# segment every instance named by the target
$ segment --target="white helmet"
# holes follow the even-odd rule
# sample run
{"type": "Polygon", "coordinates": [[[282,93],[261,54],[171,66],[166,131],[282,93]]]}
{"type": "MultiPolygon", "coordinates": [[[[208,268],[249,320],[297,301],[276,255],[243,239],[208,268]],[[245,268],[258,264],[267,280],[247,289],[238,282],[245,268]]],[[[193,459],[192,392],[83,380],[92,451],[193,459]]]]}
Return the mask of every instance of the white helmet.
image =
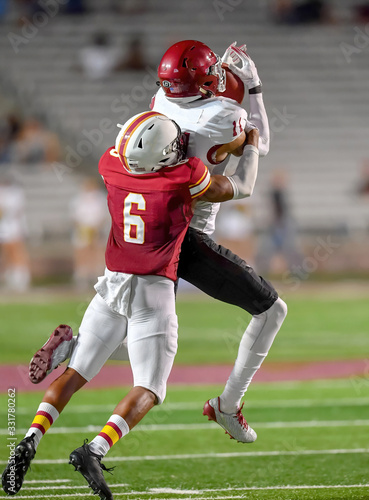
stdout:
{"type": "Polygon", "coordinates": [[[176,123],[160,113],[148,111],[136,115],[130,119],[123,125],[117,125],[122,128],[116,139],[115,148],[119,155],[119,157],[127,171],[133,174],[143,174],[151,172],[155,172],[166,166],[173,166],[185,160],[185,142],[181,134],[181,130],[176,123]]]}

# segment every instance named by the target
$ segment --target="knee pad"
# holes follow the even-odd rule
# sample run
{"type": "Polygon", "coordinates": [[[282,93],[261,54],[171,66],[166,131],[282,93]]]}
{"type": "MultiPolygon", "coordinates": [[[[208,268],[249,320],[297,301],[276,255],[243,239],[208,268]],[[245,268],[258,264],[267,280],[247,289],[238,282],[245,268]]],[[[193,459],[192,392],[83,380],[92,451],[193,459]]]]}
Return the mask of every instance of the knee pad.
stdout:
{"type": "Polygon", "coordinates": [[[284,320],[287,315],[288,307],[287,309],[287,305],[279,296],[278,298],[271,308],[267,312],[267,313],[273,309],[273,313],[275,316],[278,323],[282,324],[284,320]]]}

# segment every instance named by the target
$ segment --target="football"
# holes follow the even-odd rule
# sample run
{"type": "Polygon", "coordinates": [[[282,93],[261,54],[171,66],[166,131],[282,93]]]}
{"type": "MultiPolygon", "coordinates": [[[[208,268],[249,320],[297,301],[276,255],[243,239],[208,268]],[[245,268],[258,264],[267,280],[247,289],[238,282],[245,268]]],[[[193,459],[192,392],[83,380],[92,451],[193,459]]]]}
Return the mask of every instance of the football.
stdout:
{"type": "Polygon", "coordinates": [[[244,97],[244,91],[245,93],[244,85],[240,78],[237,76],[229,69],[227,64],[223,63],[222,66],[226,72],[226,89],[223,93],[219,93],[216,95],[229,98],[234,100],[241,104],[244,97]]]}

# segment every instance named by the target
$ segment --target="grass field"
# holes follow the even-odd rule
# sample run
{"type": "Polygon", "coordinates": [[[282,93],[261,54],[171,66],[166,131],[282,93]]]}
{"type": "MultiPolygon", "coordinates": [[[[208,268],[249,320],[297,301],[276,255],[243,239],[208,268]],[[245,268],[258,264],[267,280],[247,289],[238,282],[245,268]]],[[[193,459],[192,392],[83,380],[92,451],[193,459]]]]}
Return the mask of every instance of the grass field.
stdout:
{"type": "MultiPolygon", "coordinates": [[[[107,466],[116,466],[114,474],[107,479],[116,498],[139,499],[195,498],[204,499],[252,498],[257,499],[369,499],[369,443],[368,394],[357,394],[349,380],[255,385],[248,391],[246,415],[258,433],[258,439],[253,445],[243,445],[229,439],[216,424],[208,422],[202,414],[202,405],[206,399],[219,393],[220,387],[202,387],[170,388],[166,403],[152,411],[138,428],[115,446],[105,460],[107,466]]],[[[42,441],[24,487],[16,498],[38,499],[43,498],[92,498],[82,478],[67,462],[69,453],[87,438],[92,439],[110,416],[112,408],[122,395],[122,390],[84,391],[77,396],[42,441]]],[[[18,394],[17,401],[17,427],[20,437],[29,424],[38,405],[40,394],[18,394]]],[[[3,468],[7,458],[5,430],[2,430],[1,463],[3,468]]],[[[1,396],[2,420],[5,419],[6,396],[1,396]]]]}
{"type": "MultiPolygon", "coordinates": [[[[360,298],[354,296],[343,299],[304,297],[291,297],[287,299],[289,312],[282,330],[278,335],[268,356],[268,361],[301,361],[351,359],[367,357],[369,353],[368,342],[368,297],[360,298]]],[[[204,300],[200,295],[198,299],[187,300],[179,299],[177,303],[177,311],[179,318],[179,347],[176,359],[176,364],[233,363],[240,340],[250,316],[238,308],[212,300],[204,300]]],[[[89,297],[77,300],[46,298],[42,302],[26,303],[0,303],[1,330],[7,337],[0,351],[0,363],[28,363],[34,352],[48,337],[55,327],[61,323],[70,324],[76,333],[78,326],[89,301],[89,297]]]]}
{"type": "MultiPolygon", "coordinates": [[[[369,378],[352,377],[346,380],[253,384],[247,394],[244,414],[258,433],[258,440],[252,445],[243,445],[229,439],[217,425],[209,422],[202,414],[203,402],[220,393],[222,387],[170,386],[166,402],[148,414],[140,426],[117,444],[104,460],[108,467],[115,466],[114,474],[106,477],[115,497],[129,500],[202,499],[369,499],[369,378]]],[[[289,315],[266,361],[292,361],[364,358],[368,356],[367,327],[367,300],[355,297],[338,299],[296,297],[288,299],[289,315]]],[[[15,499],[92,499],[84,479],[67,464],[69,453],[87,438],[92,439],[100,430],[127,389],[82,390],[72,401],[41,443],[23,488],[15,499]]],[[[201,299],[178,301],[180,343],[176,364],[233,362],[248,315],[233,307],[201,299]]],[[[60,322],[71,323],[75,330],[87,304],[86,300],[56,300],[51,297],[40,302],[0,304],[1,331],[9,333],[0,352],[0,362],[26,363],[36,348],[60,322]]],[[[19,440],[29,426],[43,394],[37,393],[18,393],[16,402],[16,426],[19,440]]],[[[0,395],[0,463],[3,470],[8,458],[6,420],[7,395],[0,395]]]]}

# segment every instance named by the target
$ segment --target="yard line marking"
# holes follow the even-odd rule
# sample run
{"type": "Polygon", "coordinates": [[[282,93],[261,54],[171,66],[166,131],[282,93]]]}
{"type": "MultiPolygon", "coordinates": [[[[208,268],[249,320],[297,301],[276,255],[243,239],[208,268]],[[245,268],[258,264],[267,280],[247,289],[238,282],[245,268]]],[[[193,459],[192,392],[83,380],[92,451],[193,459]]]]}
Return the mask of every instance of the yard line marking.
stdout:
{"type": "MultiPolygon", "coordinates": [[[[319,420],[299,421],[261,422],[252,424],[255,429],[312,428],[339,427],[348,426],[354,427],[369,426],[369,419],[359,419],[355,420],[319,420]]],[[[218,429],[219,427],[217,423],[208,422],[210,423],[180,424],[145,424],[134,427],[133,432],[180,431],[209,430],[218,429]]],[[[54,434],[58,435],[67,434],[79,434],[92,432],[97,433],[101,431],[101,426],[88,425],[84,427],[53,427],[48,430],[48,434],[54,434]]],[[[22,435],[26,433],[28,429],[16,429],[16,435],[22,435]]],[[[8,435],[8,429],[0,429],[0,435],[8,435]]]]}
{"type": "MultiPolygon", "coordinates": [[[[215,459],[247,457],[291,456],[318,455],[352,454],[362,454],[369,453],[369,448],[358,448],[354,449],[336,449],[314,450],[297,450],[291,451],[283,450],[240,452],[218,453],[189,454],[173,455],[157,455],[135,456],[104,457],[104,462],[122,462],[145,461],[171,460],[204,459],[215,459]]],[[[48,465],[55,464],[67,464],[67,457],[60,459],[37,459],[33,460],[33,463],[38,464],[44,464],[48,465]]],[[[1,460],[0,465],[6,465],[7,461],[1,460]]]]}
{"type": "Polygon", "coordinates": [[[33,484],[42,483],[42,484],[49,483],[53,483],[51,484],[58,483],[62,483],[71,482],[71,480],[69,479],[56,479],[54,480],[26,480],[22,483],[25,484],[33,484]]]}
{"type": "MultiPolygon", "coordinates": [[[[89,496],[93,494],[88,492],[90,491],[86,491],[86,493],[75,493],[71,494],[53,495],[36,495],[38,496],[32,495],[24,495],[18,496],[17,494],[17,500],[33,499],[37,499],[38,500],[42,498],[48,499],[55,498],[60,498],[65,499],[63,498],[73,497],[73,498],[77,497],[81,497],[86,498],[86,494],[87,495],[89,496]]],[[[85,487],[86,489],[89,487],[85,487]]]]}
{"type": "MultiPolygon", "coordinates": [[[[247,409],[280,408],[293,408],[341,406],[364,406],[369,405],[369,398],[365,397],[361,398],[356,398],[349,397],[345,398],[325,398],[324,400],[318,399],[295,399],[273,400],[250,401],[246,401],[247,409]]],[[[158,413],[173,411],[186,411],[201,410],[205,401],[198,402],[182,402],[166,403],[161,406],[157,406],[152,409],[152,413],[158,413]]],[[[109,413],[109,405],[78,405],[68,407],[64,410],[64,414],[94,413],[109,413]]],[[[22,415],[28,415],[31,411],[26,407],[17,408],[17,414],[22,415]]],[[[115,403],[111,403],[111,407],[115,407],[115,403]]],[[[4,414],[7,412],[1,411],[0,414],[4,414]]]]}
{"type": "MultiPolygon", "coordinates": [[[[195,490],[184,490],[169,488],[150,488],[147,493],[168,494],[168,493],[179,494],[201,494],[217,492],[247,491],[252,490],[279,490],[302,489],[327,489],[350,488],[365,488],[369,487],[369,482],[364,484],[342,485],[294,485],[266,486],[262,487],[254,486],[220,488],[216,488],[195,490]]],[[[137,492],[125,493],[117,493],[118,495],[129,494],[142,494],[145,492],[137,492]]]]}
{"type": "Polygon", "coordinates": [[[247,408],[253,409],[264,408],[283,408],[316,407],[345,406],[364,406],[369,405],[369,398],[325,398],[324,400],[314,399],[269,400],[261,401],[246,401],[247,408]]]}
{"type": "MultiPolygon", "coordinates": [[[[154,495],[158,495],[171,493],[176,495],[191,494],[191,497],[184,498],[180,497],[183,500],[194,500],[193,494],[201,495],[201,500],[216,500],[237,499],[246,498],[242,495],[218,496],[203,497],[203,495],[207,493],[226,492],[257,491],[290,490],[302,490],[325,489],[339,489],[362,488],[368,488],[369,484],[353,484],[351,485],[292,485],[270,486],[259,487],[257,486],[213,489],[193,490],[178,490],[170,488],[156,488],[146,491],[114,492],[114,496],[154,495]]],[[[87,495],[84,493],[73,493],[75,494],[51,495],[43,495],[33,496],[26,495],[16,496],[19,500],[47,498],[47,499],[56,498],[78,497],[87,495]]],[[[166,500],[178,500],[178,498],[170,498],[166,500]]],[[[113,488],[121,485],[115,485],[108,485],[113,488]]]]}
{"type": "MultiPolygon", "coordinates": [[[[51,486],[27,487],[22,488],[23,490],[32,491],[36,491],[51,490],[55,489],[62,490],[85,489],[89,487],[86,485],[69,485],[67,486],[58,484],[54,486],[50,485],[51,486]]],[[[113,486],[118,487],[125,487],[129,485],[126,483],[122,483],[120,484],[116,484],[113,486]]]]}

